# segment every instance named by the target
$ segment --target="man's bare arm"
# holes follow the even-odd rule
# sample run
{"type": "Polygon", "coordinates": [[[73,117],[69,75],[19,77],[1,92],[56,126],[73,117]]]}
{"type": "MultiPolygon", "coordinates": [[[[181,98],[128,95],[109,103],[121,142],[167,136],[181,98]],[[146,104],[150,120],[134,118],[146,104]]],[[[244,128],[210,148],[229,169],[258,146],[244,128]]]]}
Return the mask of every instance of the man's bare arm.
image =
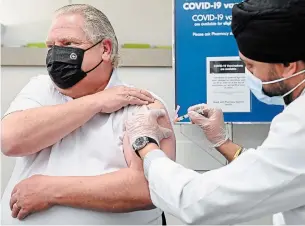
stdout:
{"type": "Polygon", "coordinates": [[[47,147],[52,145],[85,123],[101,110],[100,106],[91,96],[87,96],[69,102],[65,104],[35,108],[22,111],[14,112],[6,116],[2,121],[1,126],[2,130],[1,141],[1,149],[4,154],[8,156],[24,156],[34,154],[47,147]]]}
{"type": "Polygon", "coordinates": [[[2,121],[1,149],[4,154],[10,156],[24,156],[33,154],[45,148],[54,144],[67,135],[84,124],[96,114],[102,111],[104,113],[111,113],[116,111],[129,104],[134,105],[141,105],[153,102],[153,98],[150,93],[139,89],[121,86],[117,86],[97,93],[76,99],[64,104],[52,106],[40,107],[35,108],[22,111],[14,112],[6,116],[2,121]]]}
{"type": "MultiPolygon", "coordinates": [[[[99,176],[87,177],[57,177],[56,182],[56,190],[54,193],[54,204],[63,205],[88,209],[93,209],[111,212],[129,212],[138,210],[149,209],[153,207],[148,189],[148,185],[143,172],[132,168],[126,168],[115,172],[99,176]]],[[[169,138],[161,141],[161,148],[171,159],[175,159],[175,144],[176,142],[174,134],[169,138]]],[[[158,119],[161,126],[171,129],[172,128],[169,116],[158,119]]],[[[156,101],[148,106],[151,108],[165,108],[160,102],[156,101]]]]}
{"type": "MultiPolygon", "coordinates": [[[[158,124],[163,127],[171,129],[173,131],[172,136],[166,139],[163,139],[160,143],[161,148],[168,157],[174,161],[176,160],[176,140],[174,132],[172,126],[171,120],[167,112],[167,117],[162,117],[158,119],[158,124]]],[[[161,102],[157,101],[155,101],[155,102],[147,106],[151,109],[162,109],[166,110],[164,106],[161,102]]]]}
{"type": "Polygon", "coordinates": [[[53,182],[54,189],[52,189],[53,193],[52,198],[52,204],[58,205],[69,206],[77,208],[91,209],[108,212],[129,212],[151,208],[152,206],[147,182],[143,174],[139,171],[130,168],[126,168],[115,172],[106,174],[105,175],[85,177],[54,177],[49,179],[57,182],[53,182]]]}

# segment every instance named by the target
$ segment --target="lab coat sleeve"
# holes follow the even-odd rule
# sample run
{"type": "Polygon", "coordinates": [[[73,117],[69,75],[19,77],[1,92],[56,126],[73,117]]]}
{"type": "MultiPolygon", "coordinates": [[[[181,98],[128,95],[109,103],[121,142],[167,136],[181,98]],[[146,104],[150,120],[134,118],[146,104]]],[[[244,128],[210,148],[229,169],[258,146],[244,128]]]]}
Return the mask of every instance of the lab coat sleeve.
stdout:
{"type": "Polygon", "coordinates": [[[305,137],[305,125],[304,121],[305,109],[304,104],[297,109],[292,108],[279,115],[273,120],[268,137],[262,145],[256,149],[250,149],[228,165],[216,170],[201,174],[185,168],[169,159],[159,150],[153,151],[144,158],[144,170],[149,183],[150,194],[154,205],[182,220],[187,224],[235,224],[245,222],[268,215],[296,208],[305,205],[305,153],[304,149],[305,137]]]}

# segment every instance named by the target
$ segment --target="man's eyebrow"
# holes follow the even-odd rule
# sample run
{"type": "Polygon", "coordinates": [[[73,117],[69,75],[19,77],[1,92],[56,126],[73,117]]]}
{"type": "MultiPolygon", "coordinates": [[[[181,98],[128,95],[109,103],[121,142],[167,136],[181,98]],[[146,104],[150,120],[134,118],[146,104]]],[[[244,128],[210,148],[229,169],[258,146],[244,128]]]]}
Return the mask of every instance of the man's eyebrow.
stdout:
{"type": "Polygon", "coordinates": [[[59,41],[64,42],[68,42],[66,41],[72,42],[70,41],[75,42],[79,42],[77,43],[82,42],[81,40],[74,37],[69,36],[65,36],[67,37],[59,38],[59,41]]]}
{"type": "MultiPolygon", "coordinates": [[[[56,39],[59,41],[63,43],[66,42],[71,42],[80,43],[83,41],[74,37],[68,36],[65,37],[63,37],[56,39]]],[[[54,40],[46,40],[46,44],[50,44],[54,43],[54,40]]]]}

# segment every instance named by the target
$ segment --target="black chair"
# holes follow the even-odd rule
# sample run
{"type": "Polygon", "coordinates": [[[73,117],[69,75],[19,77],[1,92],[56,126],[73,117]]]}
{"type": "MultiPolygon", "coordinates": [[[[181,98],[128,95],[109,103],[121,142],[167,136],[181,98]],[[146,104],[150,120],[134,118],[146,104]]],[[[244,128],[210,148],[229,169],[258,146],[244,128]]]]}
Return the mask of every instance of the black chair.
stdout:
{"type": "Polygon", "coordinates": [[[165,215],[163,211],[162,214],[162,225],[167,225],[165,215]]]}

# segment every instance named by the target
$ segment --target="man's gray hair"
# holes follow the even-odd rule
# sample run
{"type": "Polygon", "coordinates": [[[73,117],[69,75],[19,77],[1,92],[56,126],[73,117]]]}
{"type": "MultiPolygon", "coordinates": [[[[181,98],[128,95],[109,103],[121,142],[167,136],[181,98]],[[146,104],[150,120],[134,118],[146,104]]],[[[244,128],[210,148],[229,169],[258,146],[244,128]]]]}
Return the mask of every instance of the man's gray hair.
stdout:
{"type": "Polygon", "coordinates": [[[118,42],[113,28],[110,22],[106,16],[101,11],[90,5],[84,4],[71,4],[73,5],[68,5],[61,8],[55,11],[55,16],[66,14],[77,13],[84,17],[84,30],[89,41],[95,44],[97,42],[101,40],[108,39],[111,41],[112,45],[111,59],[113,67],[117,67],[119,59],[118,52],[118,42]]]}

